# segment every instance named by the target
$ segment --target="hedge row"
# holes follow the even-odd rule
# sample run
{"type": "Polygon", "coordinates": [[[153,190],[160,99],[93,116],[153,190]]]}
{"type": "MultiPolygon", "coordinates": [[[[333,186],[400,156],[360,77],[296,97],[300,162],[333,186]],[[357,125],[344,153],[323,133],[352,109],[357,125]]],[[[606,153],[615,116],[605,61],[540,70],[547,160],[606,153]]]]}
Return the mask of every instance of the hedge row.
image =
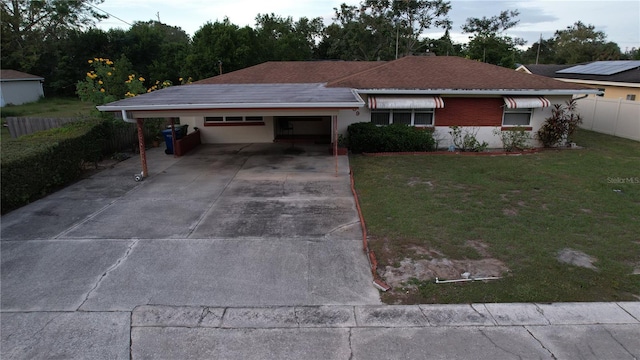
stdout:
{"type": "Polygon", "coordinates": [[[433,130],[426,128],[418,128],[409,126],[402,124],[394,124],[387,126],[378,126],[369,122],[353,123],[347,128],[348,134],[349,149],[354,153],[371,152],[401,152],[424,151],[430,151],[434,150],[436,142],[433,136],[433,130]]]}
{"type": "Polygon", "coordinates": [[[103,146],[107,133],[107,127],[103,121],[96,119],[90,119],[67,124],[61,127],[28,135],[15,139],[3,139],[2,143],[0,181],[2,185],[1,194],[1,209],[3,213],[24,205],[49,193],[56,188],[77,180],[81,177],[84,164],[88,162],[97,162],[102,156],[103,146]]]}

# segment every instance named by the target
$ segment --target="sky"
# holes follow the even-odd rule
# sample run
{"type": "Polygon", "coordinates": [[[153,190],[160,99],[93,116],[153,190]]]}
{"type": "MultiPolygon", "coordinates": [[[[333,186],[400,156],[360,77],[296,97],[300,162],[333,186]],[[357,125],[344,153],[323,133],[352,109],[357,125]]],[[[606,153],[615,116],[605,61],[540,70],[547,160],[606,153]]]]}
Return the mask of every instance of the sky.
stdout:
{"type": "MultiPolygon", "coordinates": [[[[605,32],[608,40],[618,44],[623,53],[633,47],[640,48],[640,0],[605,1],[601,0],[536,0],[516,1],[494,0],[450,0],[452,8],[448,15],[453,23],[451,33],[452,40],[460,44],[468,41],[468,34],[462,34],[461,27],[469,17],[492,17],[505,10],[516,10],[520,12],[518,25],[504,34],[525,39],[527,43],[523,48],[528,48],[540,38],[547,39],[553,37],[556,30],[562,30],[578,21],[595,26],[596,30],[605,32]]],[[[205,23],[229,18],[230,22],[239,26],[255,26],[255,18],[257,14],[273,13],[285,17],[291,16],[295,20],[304,17],[311,18],[322,17],[326,26],[330,24],[334,15],[334,9],[345,3],[349,5],[358,5],[360,0],[157,0],[105,0],[98,8],[112,15],[112,17],[97,24],[100,29],[119,28],[126,29],[135,21],[159,20],[166,24],[179,27],[192,36],[205,23]]],[[[431,38],[439,38],[444,32],[440,30],[432,29],[423,34],[431,38]]]]}

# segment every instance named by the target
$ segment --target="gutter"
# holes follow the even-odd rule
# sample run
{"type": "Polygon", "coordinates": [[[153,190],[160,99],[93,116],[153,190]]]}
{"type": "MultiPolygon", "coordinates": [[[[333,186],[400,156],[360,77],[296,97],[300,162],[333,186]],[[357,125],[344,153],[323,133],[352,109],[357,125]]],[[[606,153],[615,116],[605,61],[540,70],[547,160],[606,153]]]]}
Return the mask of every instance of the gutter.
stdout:
{"type": "Polygon", "coordinates": [[[640,88],[640,83],[622,82],[607,81],[599,80],[571,79],[573,78],[561,78],[557,77],[553,79],[569,83],[573,83],[591,85],[615,86],[620,87],[640,88]]]}
{"type": "Polygon", "coordinates": [[[136,119],[130,118],[129,119],[127,111],[123,110],[121,110],[122,118],[125,122],[132,123],[137,123],[136,119]]]}
{"type": "Polygon", "coordinates": [[[37,81],[44,82],[45,80],[45,78],[12,78],[6,79],[8,78],[2,78],[0,81],[4,82],[8,82],[27,81],[37,81]]]}
{"type": "Polygon", "coordinates": [[[546,90],[520,89],[506,89],[476,90],[440,89],[413,89],[360,89],[356,91],[360,94],[413,95],[496,95],[500,96],[509,95],[535,96],[550,95],[564,95],[587,94],[597,94],[602,93],[596,89],[573,90],[567,89],[560,89],[556,90],[552,89],[546,90]]]}
{"type": "Polygon", "coordinates": [[[107,105],[97,106],[97,109],[101,111],[140,111],[163,110],[191,110],[246,109],[283,109],[294,108],[305,109],[309,108],[344,109],[350,109],[362,107],[366,104],[358,95],[358,102],[319,103],[228,103],[206,104],[159,104],[119,106],[117,105],[107,105]]]}

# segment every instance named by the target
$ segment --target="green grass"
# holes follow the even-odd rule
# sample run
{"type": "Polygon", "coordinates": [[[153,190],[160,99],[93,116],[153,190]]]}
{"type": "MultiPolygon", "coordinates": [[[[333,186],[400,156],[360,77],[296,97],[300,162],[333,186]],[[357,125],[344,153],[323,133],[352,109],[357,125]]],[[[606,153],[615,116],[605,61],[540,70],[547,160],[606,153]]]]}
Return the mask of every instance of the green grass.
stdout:
{"type": "Polygon", "coordinates": [[[597,301],[637,300],[640,295],[640,275],[631,275],[635,268],[640,267],[640,143],[580,129],[574,140],[585,149],[578,150],[551,150],[529,155],[515,156],[471,156],[447,155],[370,157],[353,155],[350,159],[372,247],[376,253],[381,266],[396,265],[404,258],[418,259],[428,257],[415,251],[415,246],[440,252],[448,259],[478,259],[484,257],[466,244],[470,239],[487,245],[488,256],[502,261],[509,269],[504,278],[496,281],[449,284],[434,284],[433,280],[413,280],[406,290],[395,289],[383,295],[383,300],[390,303],[432,303],[597,301]],[[564,247],[578,250],[598,259],[594,264],[598,271],[557,262],[556,255],[564,247]]]}

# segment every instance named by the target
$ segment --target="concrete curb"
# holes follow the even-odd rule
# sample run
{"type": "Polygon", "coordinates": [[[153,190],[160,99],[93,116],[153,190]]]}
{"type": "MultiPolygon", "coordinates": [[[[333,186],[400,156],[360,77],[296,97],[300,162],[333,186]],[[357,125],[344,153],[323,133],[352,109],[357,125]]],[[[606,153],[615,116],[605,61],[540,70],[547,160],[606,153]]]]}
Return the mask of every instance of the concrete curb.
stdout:
{"type": "Polygon", "coordinates": [[[544,304],[530,303],[452,304],[404,305],[368,305],[356,306],[334,305],[312,306],[232,307],[176,306],[150,305],[138,306],[133,311],[131,319],[131,327],[245,328],[256,329],[289,328],[402,328],[445,327],[492,327],[570,325],[640,325],[640,320],[636,317],[640,312],[640,303],[630,302],[619,303],[558,303],[544,304]]]}

